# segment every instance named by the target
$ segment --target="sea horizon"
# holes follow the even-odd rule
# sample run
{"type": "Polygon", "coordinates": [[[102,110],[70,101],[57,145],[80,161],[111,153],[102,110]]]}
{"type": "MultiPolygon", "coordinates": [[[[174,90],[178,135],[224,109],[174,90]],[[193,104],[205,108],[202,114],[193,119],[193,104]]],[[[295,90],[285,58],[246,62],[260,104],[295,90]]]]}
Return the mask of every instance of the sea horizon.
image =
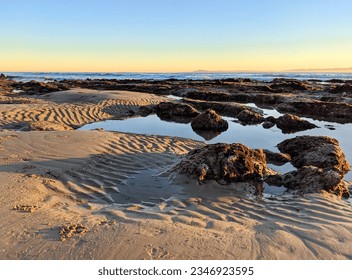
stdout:
{"type": "Polygon", "coordinates": [[[15,80],[24,82],[32,80],[39,81],[68,80],[95,79],[114,79],[121,80],[128,79],[137,80],[141,79],[150,80],[165,80],[169,79],[186,80],[204,80],[238,78],[245,78],[262,81],[271,81],[276,78],[280,78],[304,80],[311,80],[309,79],[325,81],[332,79],[352,80],[352,72],[300,72],[287,71],[275,72],[268,71],[264,72],[260,71],[253,72],[249,71],[223,71],[204,71],[182,72],[77,72],[64,72],[66,71],[48,72],[37,71],[31,72],[7,72],[5,71],[0,73],[4,73],[7,77],[15,80]]]}

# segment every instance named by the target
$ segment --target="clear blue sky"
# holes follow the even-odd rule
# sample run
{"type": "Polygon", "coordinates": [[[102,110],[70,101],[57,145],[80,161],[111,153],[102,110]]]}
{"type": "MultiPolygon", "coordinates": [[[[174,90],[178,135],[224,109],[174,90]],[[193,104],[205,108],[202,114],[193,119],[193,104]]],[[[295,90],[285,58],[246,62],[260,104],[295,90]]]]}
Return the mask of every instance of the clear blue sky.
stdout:
{"type": "Polygon", "coordinates": [[[5,71],[190,71],[199,69],[216,70],[278,70],[302,68],[352,67],[352,0],[301,0],[295,1],[261,0],[187,0],[134,0],[66,1],[0,0],[0,16],[1,36],[0,41],[0,70],[5,71]]]}

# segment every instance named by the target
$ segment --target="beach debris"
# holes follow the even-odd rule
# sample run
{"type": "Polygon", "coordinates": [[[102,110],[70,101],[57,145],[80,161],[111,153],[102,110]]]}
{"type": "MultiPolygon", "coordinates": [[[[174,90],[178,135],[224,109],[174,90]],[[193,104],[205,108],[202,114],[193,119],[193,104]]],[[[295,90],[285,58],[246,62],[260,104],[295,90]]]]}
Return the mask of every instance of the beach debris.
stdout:
{"type": "Polygon", "coordinates": [[[98,224],[99,225],[103,225],[101,226],[106,225],[113,225],[117,223],[117,221],[113,220],[101,220],[103,221],[99,221],[98,224]]]}
{"type": "Polygon", "coordinates": [[[190,176],[194,176],[199,182],[203,182],[206,180],[216,180],[217,182],[226,183],[243,181],[248,180],[261,180],[266,172],[266,159],[263,150],[259,149],[251,149],[244,145],[239,143],[227,144],[222,143],[218,144],[207,145],[201,148],[195,149],[189,152],[177,165],[173,167],[173,171],[176,171],[182,174],[186,174],[190,176]]]}
{"type": "Polygon", "coordinates": [[[236,117],[241,123],[246,124],[256,124],[260,123],[264,121],[264,118],[263,114],[256,112],[255,112],[251,110],[245,109],[246,110],[242,110],[236,117]]]}
{"type": "Polygon", "coordinates": [[[209,130],[226,131],[228,128],[228,122],[225,120],[213,110],[208,108],[205,112],[199,115],[192,120],[191,125],[193,129],[204,130],[209,130]]]}
{"type": "Polygon", "coordinates": [[[38,208],[39,210],[39,206],[33,205],[16,205],[13,207],[13,211],[14,210],[25,213],[31,213],[37,210],[38,208]]]}
{"type": "Polygon", "coordinates": [[[283,133],[293,133],[310,129],[317,128],[317,126],[305,120],[303,120],[297,116],[292,114],[285,114],[276,119],[276,126],[280,129],[281,129],[283,133]]]}
{"type": "Polygon", "coordinates": [[[77,224],[73,225],[65,225],[61,227],[59,232],[60,238],[61,241],[65,241],[68,238],[70,238],[74,236],[81,236],[85,233],[88,232],[88,228],[84,226],[81,224],[77,224]]]}

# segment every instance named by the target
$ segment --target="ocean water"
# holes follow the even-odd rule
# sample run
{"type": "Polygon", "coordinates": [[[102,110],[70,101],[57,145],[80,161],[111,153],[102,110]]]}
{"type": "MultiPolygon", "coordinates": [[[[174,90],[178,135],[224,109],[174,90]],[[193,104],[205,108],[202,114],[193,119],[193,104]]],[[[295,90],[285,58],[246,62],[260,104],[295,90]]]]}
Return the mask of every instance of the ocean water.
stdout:
{"type": "Polygon", "coordinates": [[[263,81],[270,81],[276,78],[292,78],[301,80],[312,79],[316,79],[324,81],[331,79],[337,79],[352,80],[352,73],[314,73],[280,72],[276,73],[268,72],[253,73],[247,72],[195,72],[171,73],[142,73],[120,72],[112,73],[76,72],[4,72],[4,74],[13,79],[19,81],[28,81],[32,80],[41,81],[48,81],[70,79],[116,79],[120,80],[129,79],[138,79],[161,80],[171,79],[188,80],[199,80],[203,79],[207,80],[216,79],[239,78],[248,78],[263,81]]]}

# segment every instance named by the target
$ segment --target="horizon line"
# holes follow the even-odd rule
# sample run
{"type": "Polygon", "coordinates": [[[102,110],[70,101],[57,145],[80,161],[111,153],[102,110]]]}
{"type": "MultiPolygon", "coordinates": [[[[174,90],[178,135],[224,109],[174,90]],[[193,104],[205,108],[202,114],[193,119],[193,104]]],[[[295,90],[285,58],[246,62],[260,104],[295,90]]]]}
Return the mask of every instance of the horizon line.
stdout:
{"type": "Polygon", "coordinates": [[[278,70],[204,70],[182,71],[58,71],[60,70],[54,71],[38,71],[40,70],[32,71],[19,71],[21,70],[14,71],[0,70],[0,73],[147,73],[151,73],[149,74],[155,73],[159,74],[166,73],[275,73],[298,72],[302,72],[300,73],[309,72],[315,72],[319,73],[330,72],[341,72],[345,71],[348,72],[352,72],[352,67],[347,67],[345,68],[325,68],[313,69],[315,68],[309,69],[300,69],[278,70]]]}

